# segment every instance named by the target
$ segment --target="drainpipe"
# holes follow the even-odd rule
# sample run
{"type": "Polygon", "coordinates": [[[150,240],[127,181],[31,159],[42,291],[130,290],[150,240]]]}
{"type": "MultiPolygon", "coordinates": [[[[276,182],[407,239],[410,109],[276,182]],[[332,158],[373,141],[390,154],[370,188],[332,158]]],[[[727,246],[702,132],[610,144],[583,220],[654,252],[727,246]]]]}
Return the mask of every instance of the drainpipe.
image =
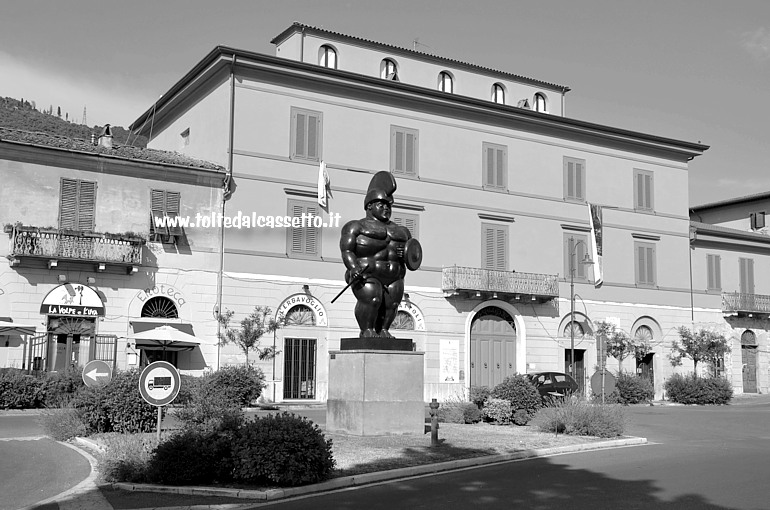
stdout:
{"type": "Polygon", "coordinates": [[[692,259],[693,243],[695,239],[695,232],[692,226],[690,226],[690,231],[688,247],[689,257],[689,268],[690,290],[691,312],[691,321],[694,327],[694,304],[693,287],[692,264],[692,259]]]}

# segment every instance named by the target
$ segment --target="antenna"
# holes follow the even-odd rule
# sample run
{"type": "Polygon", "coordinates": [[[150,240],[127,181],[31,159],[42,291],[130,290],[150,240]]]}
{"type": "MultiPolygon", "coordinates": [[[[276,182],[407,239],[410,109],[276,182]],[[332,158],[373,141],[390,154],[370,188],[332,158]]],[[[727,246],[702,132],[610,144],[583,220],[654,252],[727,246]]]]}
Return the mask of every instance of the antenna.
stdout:
{"type": "Polygon", "coordinates": [[[413,51],[417,51],[417,46],[421,46],[427,48],[431,50],[433,50],[433,48],[429,46],[419,42],[419,37],[418,39],[417,37],[413,39],[413,51]]]}
{"type": "Polygon", "coordinates": [[[82,125],[86,125],[87,127],[87,125],[86,106],[84,105],[82,120],[82,125]]]}

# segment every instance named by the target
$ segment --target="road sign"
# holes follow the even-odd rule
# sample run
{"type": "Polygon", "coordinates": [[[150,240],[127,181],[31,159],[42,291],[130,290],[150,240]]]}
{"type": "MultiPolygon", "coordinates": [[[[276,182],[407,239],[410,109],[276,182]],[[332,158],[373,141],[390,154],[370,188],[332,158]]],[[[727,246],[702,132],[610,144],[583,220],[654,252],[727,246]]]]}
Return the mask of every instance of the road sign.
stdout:
{"type": "MultiPolygon", "coordinates": [[[[605,369],[604,374],[604,394],[607,395],[611,393],[616,387],[616,377],[611,373],[605,369]]],[[[600,370],[594,373],[591,378],[591,387],[594,394],[598,395],[602,395],[602,371],[600,370]]]]}
{"type": "Polygon", "coordinates": [[[106,385],[111,381],[112,375],[112,371],[110,365],[106,362],[99,360],[94,360],[87,363],[83,369],[82,378],[87,387],[102,387],[106,385]]]}
{"type": "Polygon", "coordinates": [[[142,372],[139,381],[139,390],[141,395],[145,401],[154,406],[164,406],[172,402],[178,394],[181,381],[180,376],[176,368],[168,362],[160,361],[149,364],[142,372]]]}

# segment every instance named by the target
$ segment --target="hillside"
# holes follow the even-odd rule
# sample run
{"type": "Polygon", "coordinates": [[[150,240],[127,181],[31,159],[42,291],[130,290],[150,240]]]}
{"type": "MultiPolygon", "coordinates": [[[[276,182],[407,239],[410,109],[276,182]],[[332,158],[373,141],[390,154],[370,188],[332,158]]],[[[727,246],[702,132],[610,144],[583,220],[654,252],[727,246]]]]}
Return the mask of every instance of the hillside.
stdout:
{"type": "MultiPolygon", "coordinates": [[[[23,104],[20,100],[6,97],[0,99],[0,127],[44,133],[76,139],[90,141],[93,133],[97,137],[102,131],[104,126],[97,126],[89,127],[85,125],[72,123],[52,113],[44,113],[34,108],[32,103],[25,100],[23,104]]],[[[129,138],[129,131],[120,126],[111,126],[114,143],[124,145],[129,138]]],[[[138,137],[131,135],[129,145],[142,148],[147,146],[147,138],[142,136],[138,137]]]]}

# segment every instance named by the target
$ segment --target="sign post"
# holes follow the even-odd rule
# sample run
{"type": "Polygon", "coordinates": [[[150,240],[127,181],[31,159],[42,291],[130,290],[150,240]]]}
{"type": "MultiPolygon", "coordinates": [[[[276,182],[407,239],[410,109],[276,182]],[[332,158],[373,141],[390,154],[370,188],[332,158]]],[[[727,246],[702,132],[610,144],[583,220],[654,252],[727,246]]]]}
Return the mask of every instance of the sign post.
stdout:
{"type": "Polygon", "coordinates": [[[110,366],[107,362],[99,360],[94,360],[87,363],[83,369],[82,378],[86,386],[96,388],[104,387],[111,381],[112,375],[112,370],[110,366]]]}
{"type": "Polygon", "coordinates": [[[162,407],[170,403],[175,399],[179,392],[181,381],[180,375],[175,367],[167,362],[160,361],[149,364],[140,374],[139,385],[139,391],[144,400],[151,405],[158,407],[157,432],[158,443],[160,442],[162,413],[162,407]]]}

